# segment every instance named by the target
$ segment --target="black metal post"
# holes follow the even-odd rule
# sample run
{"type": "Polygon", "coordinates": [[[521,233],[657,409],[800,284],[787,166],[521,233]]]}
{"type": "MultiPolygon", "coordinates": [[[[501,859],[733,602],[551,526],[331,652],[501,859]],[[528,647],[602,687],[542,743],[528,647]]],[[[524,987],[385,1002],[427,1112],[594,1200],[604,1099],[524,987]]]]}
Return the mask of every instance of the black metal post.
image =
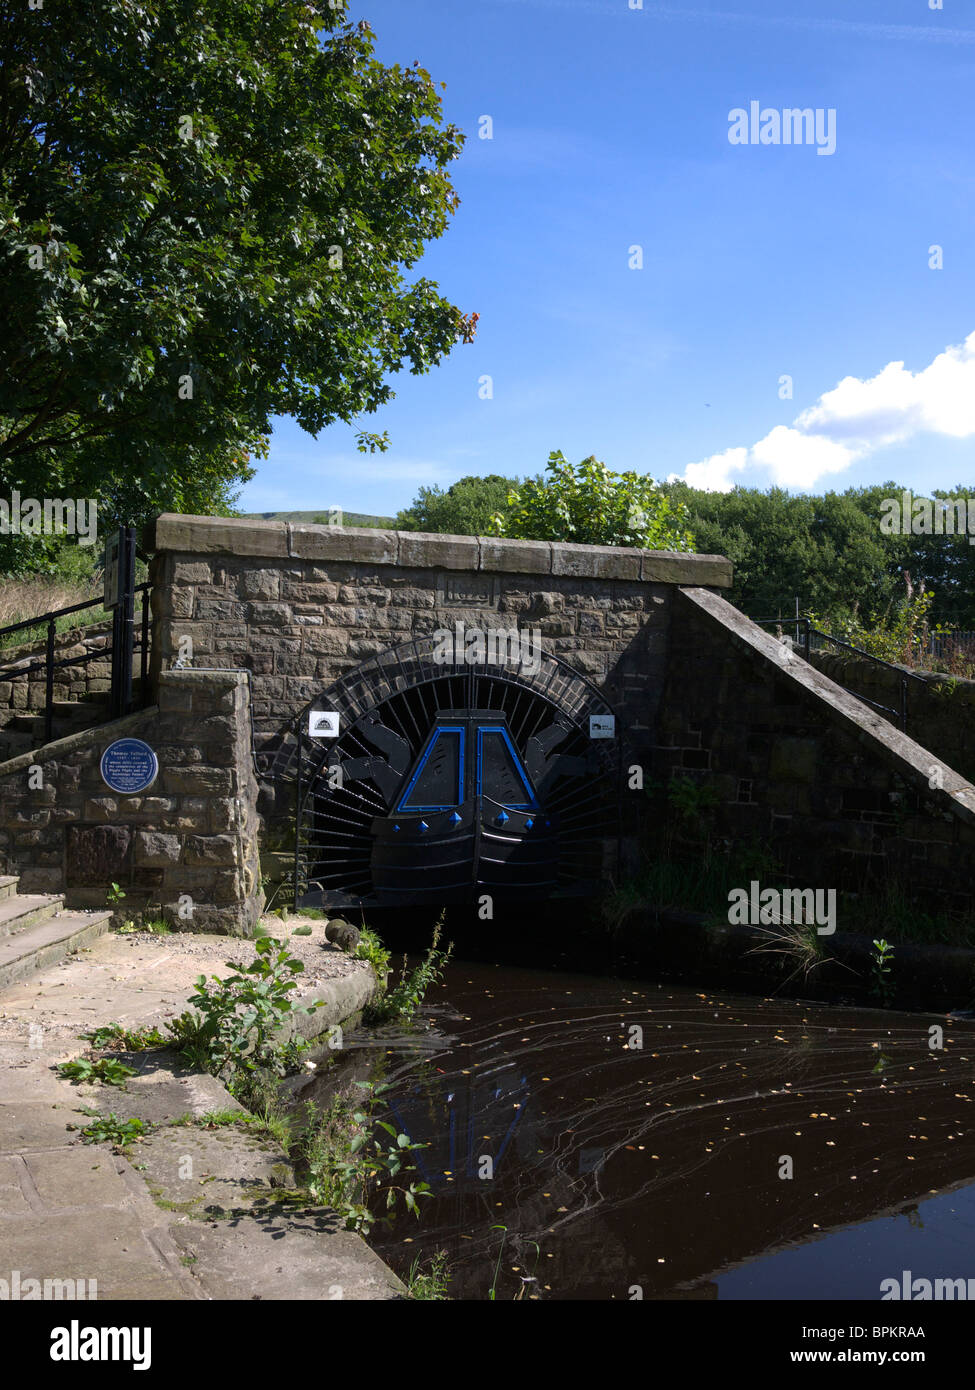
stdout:
{"type": "Polygon", "coordinates": [[[120,566],[122,575],[121,632],[120,700],[122,716],[132,711],[132,671],[134,652],[135,545],[135,529],[129,525],[123,529],[120,551],[120,566]]]}
{"type": "Polygon", "coordinates": [[[45,705],[44,742],[48,743],[52,741],[53,724],[54,661],[56,626],[54,618],[48,622],[46,646],[45,693],[45,705]]]}
{"type": "Polygon", "coordinates": [[[907,704],[908,699],[907,686],[907,677],[901,676],[901,727],[903,732],[907,732],[908,717],[907,704]]]}
{"type": "MultiPolygon", "coordinates": [[[[115,593],[107,596],[113,605],[112,610],[111,683],[110,699],[109,703],[110,719],[114,720],[120,717],[122,712],[121,686],[122,612],[119,592],[120,584],[117,583],[115,593]]],[[[117,562],[120,577],[124,561],[123,550],[123,532],[119,530],[117,562]]]]}
{"type": "Polygon", "coordinates": [[[140,705],[145,706],[148,702],[148,674],[149,642],[149,588],[144,588],[142,592],[142,612],[140,678],[140,705]]]}
{"type": "Polygon", "coordinates": [[[811,641],[811,620],[807,617],[804,621],[804,634],[803,638],[804,644],[804,657],[807,663],[810,661],[811,641]]]}

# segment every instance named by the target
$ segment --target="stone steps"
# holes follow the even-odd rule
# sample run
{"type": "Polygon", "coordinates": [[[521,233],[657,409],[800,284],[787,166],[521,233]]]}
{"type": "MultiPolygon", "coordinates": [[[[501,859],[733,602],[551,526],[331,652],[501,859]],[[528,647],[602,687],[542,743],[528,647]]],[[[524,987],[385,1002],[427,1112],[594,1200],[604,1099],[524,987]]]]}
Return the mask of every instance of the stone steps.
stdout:
{"type": "Polygon", "coordinates": [[[33,894],[20,894],[15,891],[8,894],[0,903],[0,940],[18,933],[37,922],[48,919],[64,907],[63,895],[33,894]]]}
{"type": "MultiPolygon", "coordinates": [[[[52,702],[52,723],[51,742],[108,722],[109,691],[91,691],[79,700],[56,700],[52,702]]],[[[45,742],[45,710],[32,708],[14,713],[0,729],[0,762],[43,747],[45,742]]],[[[133,699],[138,701],[141,684],[141,679],[133,679],[133,699]]]]}
{"type": "Polygon", "coordinates": [[[17,894],[17,877],[0,876],[0,988],[24,979],[35,972],[58,962],[87,945],[108,930],[112,915],[108,909],[96,912],[64,910],[63,895],[17,894]]]}

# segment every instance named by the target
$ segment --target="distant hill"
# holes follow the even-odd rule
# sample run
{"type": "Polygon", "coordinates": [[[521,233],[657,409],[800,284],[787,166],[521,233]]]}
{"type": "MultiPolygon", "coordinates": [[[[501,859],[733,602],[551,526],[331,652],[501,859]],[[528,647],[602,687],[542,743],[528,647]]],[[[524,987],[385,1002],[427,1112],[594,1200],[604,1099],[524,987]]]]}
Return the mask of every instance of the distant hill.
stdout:
{"type": "MultiPolygon", "coordinates": [[[[245,519],[303,522],[313,524],[329,524],[329,511],[325,509],[316,511],[286,511],[240,514],[245,519]]],[[[376,516],[342,510],[342,524],[347,527],[361,527],[381,529],[395,528],[395,518],[386,516],[376,516]]]]}

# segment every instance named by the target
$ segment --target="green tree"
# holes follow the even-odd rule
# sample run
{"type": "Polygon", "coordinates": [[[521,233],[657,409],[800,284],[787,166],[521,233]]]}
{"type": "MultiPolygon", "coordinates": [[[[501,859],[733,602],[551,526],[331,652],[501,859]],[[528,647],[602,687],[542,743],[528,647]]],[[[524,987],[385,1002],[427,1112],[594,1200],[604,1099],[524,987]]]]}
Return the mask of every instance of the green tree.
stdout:
{"type": "Polygon", "coordinates": [[[880,498],[888,493],[881,487],[815,496],[793,495],[775,487],[766,492],[738,487],[727,493],[702,492],[677,481],[664,487],[670,497],[687,505],[699,551],[726,554],[736,566],[730,600],[754,617],[787,616],[794,612],[796,596],[802,609],[852,614],[855,604],[866,617],[880,615],[898,595],[903,584],[899,574],[909,552],[901,537],[886,538],[880,531],[880,498]]]}
{"type": "Polygon", "coordinates": [[[484,477],[464,476],[445,491],[436,486],[421,487],[411,506],[398,514],[396,524],[400,529],[424,532],[463,535],[488,535],[494,516],[507,512],[509,492],[518,487],[518,481],[493,474],[484,477]]]}
{"type": "MultiPolygon", "coordinates": [[[[920,534],[891,538],[901,542],[907,553],[904,565],[916,581],[932,591],[931,621],[965,630],[975,630],[975,545],[968,533],[942,534],[920,530],[920,534]]],[[[950,490],[936,489],[928,500],[931,504],[932,524],[940,503],[947,504],[950,511],[956,501],[975,507],[975,487],[958,485],[950,490]]],[[[901,489],[884,492],[883,496],[900,497],[901,489]]],[[[950,520],[953,527],[958,520],[953,513],[950,520]]],[[[927,526],[926,516],[919,525],[927,526]]]]}
{"type": "Polygon", "coordinates": [[[592,455],[574,467],[559,450],[550,454],[546,469],[547,476],[528,479],[514,488],[509,496],[508,509],[493,518],[492,534],[520,538],[684,551],[695,550],[694,539],[688,528],[688,512],[681,502],[672,502],[649,477],[632,472],[614,473],[592,455]]]}
{"type": "MultiPolygon", "coordinates": [[[[202,511],[226,508],[278,415],[291,415],[309,432],[374,411],[393,396],[385,377],[403,368],[424,373],[474,328],[429,280],[403,275],[445,228],[458,201],[446,173],[464,138],[442,120],[440,93],[423,67],[386,66],[375,59],[369,25],[347,23],[343,0],[99,0],[30,8],[21,0],[0,0],[0,463],[2,482],[32,495],[94,495],[133,518],[163,507],[202,511]]],[[[362,432],[360,448],[384,447],[382,438],[362,432]]]]}

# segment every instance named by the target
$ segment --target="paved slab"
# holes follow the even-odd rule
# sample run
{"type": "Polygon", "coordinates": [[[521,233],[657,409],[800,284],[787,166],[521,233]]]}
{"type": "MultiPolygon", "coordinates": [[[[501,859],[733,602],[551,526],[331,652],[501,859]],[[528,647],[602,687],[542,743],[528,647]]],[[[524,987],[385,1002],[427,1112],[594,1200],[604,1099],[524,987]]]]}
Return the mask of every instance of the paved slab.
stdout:
{"type": "MultiPolygon", "coordinates": [[[[217,1079],[189,1070],[172,1052],[117,1054],[137,1070],[124,1089],[97,1084],[73,1084],[57,1075],[56,1063],[86,1050],[80,1033],[114,1021],[129,1027],[159,1026],[183,1011],[198,974],[221,974],[254,958],[253,943],[221,937],[135,935],[102,937],[77,955],[0,991],[0,1277],[82,1281],[102,1300],[400,1298],[404,1287],[358,1235],[341,1230],[334,1214],[315,1209],[301,1210],[280,1202],[275,1190],[293,1186],[294,1177],[281,1146],[243,1126],[201,1128],[172,1121],[240,1108],[217,1079]],[[147,1120],[156,1127],[124,1157],[105,1144],[85,1145],[80,1136],[84,1108],[147,1120]]],[[[322,1028],[343,1018],[372,991],[371,971],[325,943],[321,925],[310,936],[290,939],[292,950],[306,962],[305,994],[327,999],[319,1019],[322,1028]]]]}
{"type": "Polygon", "coordinates": [[[270,1202],[282,1188],[293,1188],[296,1180],[286,1153],[277,1144],[255,1134],[224,1126],[208,1129],[186,1126],[156,1131],[138,1148],[137,1163],[154,1199],[187,1216],[210,1220],[248,1211],[257,1204],[270,1202]]]}
{"type": "Polygon", "coordinates": [[[27,980],[37,971],[64,960],[84,949],[108,930],[112,914],[105,912],[62,912],[52,916],[31,917],[17,920],[28,923],[19,930],[11,930],[9,934],[0,935],[0,988],[21,980],[27,980]]]}
{"type": "Polygon", "coordinates": [[[386,1300],[402,1298],[407,1293],[404,1286],[356,1234],[339,1229],[334,1213],[312,1208],[300,1213],[272,1210],[263,1215],[249,1215],[233,1221],[202,1225],[196,1222],[179,1227],[174,1233],[178,1245],[193,1262],[193,1271],[208,1296],[213,1299],[308,1300],[386,1300]]]}

